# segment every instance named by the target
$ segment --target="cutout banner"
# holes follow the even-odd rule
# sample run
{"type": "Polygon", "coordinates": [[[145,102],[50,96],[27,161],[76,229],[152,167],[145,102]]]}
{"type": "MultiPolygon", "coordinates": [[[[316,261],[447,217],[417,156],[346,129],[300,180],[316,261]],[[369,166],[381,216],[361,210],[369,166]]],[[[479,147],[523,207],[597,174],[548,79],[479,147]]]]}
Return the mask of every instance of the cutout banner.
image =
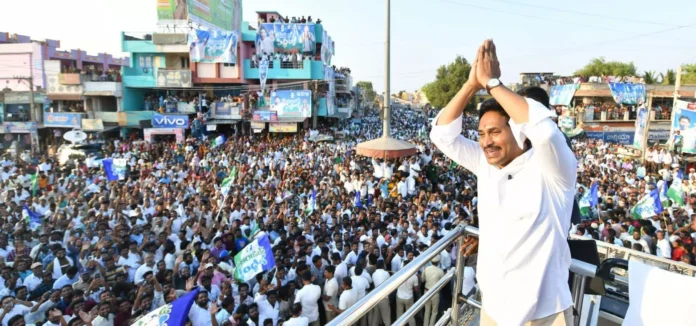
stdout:
{"type": "Polygon", "coordinates": [[[550,105],[554,105],[569,106],[579,85],[580,84],[569,84],[567,85],[559,85],[551,87],[550,96],[550,105]]]}
{"type": "Polygon", "coordinates": [[[277,112],[279,117],[311,117],[311,107],[312,93],[308,90],[294,91],[296,90],[280,90],[271,92],[271,110],[277,112]]]}
{"type": "Polygon", "coordinates": [[[231,32],[215,30],[211,31],[194,29],[188,34],[188,43],[190,50],[190,58],[192,62],[211,63],[236,63],[238,35],[236,31],[231,32]]]}
{"type": "Polygon", "coordinates": [[[286,52],[312,54],[315,52],[316,45],[315,30],[314,24],[287,24],[265,23],[259,26],[257,31],[256,44],[257,53],[262,54],[264,53],[269,54],[277,52],[286,52]]]}
{"type": "Polygon", "coordinates": [[[645,103],[646,94],[645,85],[643,84],[615,83],[608,83],[612,96],[617,104],[621,104],[634,105],[645,103]]]}

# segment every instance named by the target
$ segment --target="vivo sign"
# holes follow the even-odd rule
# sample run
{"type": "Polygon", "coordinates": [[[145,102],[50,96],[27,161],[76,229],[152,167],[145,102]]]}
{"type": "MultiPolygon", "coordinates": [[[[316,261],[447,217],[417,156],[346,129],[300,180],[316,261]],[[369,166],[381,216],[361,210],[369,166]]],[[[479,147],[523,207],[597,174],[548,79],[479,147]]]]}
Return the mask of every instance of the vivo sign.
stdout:
{"type": "Polygon", "coordinates": [[[154,114],[152,118],[152,124],[154,128],[189,128],[189,121],[188,116],[184,115],[170,115],[154,114]]]}

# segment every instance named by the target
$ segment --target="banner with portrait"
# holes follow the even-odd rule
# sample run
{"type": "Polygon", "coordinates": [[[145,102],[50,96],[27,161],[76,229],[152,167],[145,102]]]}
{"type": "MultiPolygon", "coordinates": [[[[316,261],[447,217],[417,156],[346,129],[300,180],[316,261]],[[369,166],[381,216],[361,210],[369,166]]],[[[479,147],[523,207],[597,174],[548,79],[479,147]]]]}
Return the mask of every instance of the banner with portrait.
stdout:
{"type": "Polygon", "coordinates": [[[269,123],[269,132],[276,133],[290,133],[297,132],[298,128],[297,127],[297,123],[283,123],[280,122],[276,123],[269,123]]]}
{"type": "Polygon", "coordinates": [[[322,36],[321,53],[321,59],[324,66],[331,66],[331,61],[333,54],[333,42],[328,34],[328,33],[324,28],[322,36]]]}
{"type": "Polygon", "coordinates": [[[238,35],[238,31],[229,31],[192,29],[188,35],[188,43],[190,50],[190,58],[192,62],[213,63],[236,63],[238,35]]]}
{"type": "Polygon", "coordinates": [[[646,95],[645,84],[620,83],[608,83],[612,96],[617,104],[621,104],[634,105],[645,103],[646,95]]]}
{"type": "Polygon", "coordinates": [[[271,92],[271,102],[270,106],[271,110],[277,112],[279,117],[311,117],[312,110],[311,109],[312,93],[308,90],[279,90],[271,92]]]}
{"type": "Polygon", "coordinates": [[[269,63],[267,59],[265,57],[258,63],[259,77],[260,83],[261,93],[264,94],[266,83],[269,63]]]}
{"type": "Polygon", "coordinates": [[[554,105],[569,106],[579,85],[580,84],[568,84],[566,85],[559,85],[551,87],[550,96],[550,100],[549,98],[550,105],[554,105]]]}
{"type": "Polygon", "coordinates": [[[327,95],[327,112],[328,116],[333,116],[336,110],[335,99],[335,69],[328,67],[324,70],[328,70],[328,83],[329,89],[327,95]]]}
{"type": "Polygon", "coordinates": [[[672,140],[678,130],[682,138],[682,153],[696,154],[696,104],[680,100],[677,100],[673,109],[673,115],[670,140],[672,140]]]}
{"type": "Polygon", "coordinates": [[[635,132],[633,146],[641,151],[645,151],[645,131],[649,117],[649,114],[647,108],[641,106],[637,111],[637,117],[635,125],[635,132]]]}
{"type": "Polygon", "coordinates": [[[258,28],[256,42],[256,51],[260,54],[264,53],[269,54],[277,52],[287,52],[309,54],[314,54],[316,46],[315,29],[314,24],[285,24],[263,23],[258,28]]]}

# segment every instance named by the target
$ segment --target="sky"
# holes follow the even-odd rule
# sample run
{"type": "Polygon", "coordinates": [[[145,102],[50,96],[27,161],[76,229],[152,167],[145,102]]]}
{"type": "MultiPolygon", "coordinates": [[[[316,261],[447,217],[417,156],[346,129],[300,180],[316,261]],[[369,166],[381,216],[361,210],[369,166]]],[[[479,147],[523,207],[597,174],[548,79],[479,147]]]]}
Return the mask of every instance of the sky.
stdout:
{"type": "MultiPolygon", "coordinates": [[[[504,84],[517,82],[521,72],[552,72],[563,75],[571,74],[595,57],[603,56],[608,60],[633,61],[640,72],[647,71],[663,72],[684,63],[696,63],[696,0],[635,1],[618,0],[551,1],[547,0],[391,0],[391,63],[390,94],[403,90],[411,92],[434,80],[437,68],[451,62],[460,54],[471,62],[479,45],[489,37],[496,42],[504,84]]],[[[120,31],[150,33],[156,29],[156,0],[24,0],[6,2],[0,12],[0,31],[28,35],[35,39],[59,39],[63,49],[81,48],[89,53],[105,52],[121,56],[120,31]]],[[[333,65],[350,67],[354,81],[367,80],[372,82],[376,91],[381,92],[385,89],[386,0],[248,0],[243,3],[243,19],[256,25],[256,11],[277,11],[289,17],[307,15],[322,19],[322,23],[335,42],[333,65]]]]}

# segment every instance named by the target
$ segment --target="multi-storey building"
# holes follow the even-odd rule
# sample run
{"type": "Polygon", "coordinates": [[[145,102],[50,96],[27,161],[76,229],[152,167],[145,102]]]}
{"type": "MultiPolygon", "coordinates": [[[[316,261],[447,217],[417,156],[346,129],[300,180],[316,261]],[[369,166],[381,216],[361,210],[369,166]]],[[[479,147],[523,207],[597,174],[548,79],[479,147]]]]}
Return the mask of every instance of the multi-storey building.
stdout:
{"type": "MultiPolygon", "coordinates": [[[[279,23],[280,12],[257,12],[257,21],[253,25],[248,22],[240,22],[238,31],[213,26],[201,27],[192,22],[193,28],[174,28],[160,24],[158,31],[147,35],[138,35],[126,32],[122,33],[122,50],[130,53],[131,64],[123,70],[123,111],[125,127],[149,127],[147,121],[160,114],[176,115],[178,120],[185,114],[192,120],[201,109],[209,113],[206,118],[209,130],[223,131],[233,127],[246,131],[295,132],[303,122],[306,128],[312,115],[337,118],[351,116],[346,109],[352,107],[345,94],[351,95],[352,80],[348,74],[337,74],[330,65],[330,58],[335,52],[334,44],[320,23],[279,23]],[[195,59],[202,54],[208,57],[210,48],[196,43],[199,28],[205,32],[236,33],[230,50],[233,59],[228,62],[195,59]],[[275,42],[263,43],[263,38],[272,34],[275,42]],[[270,52],[264,56],[259,46],[270,52]],[[258,98],[263,84],[263,99],[258,98]]],[[[156,132],[173,132],[171,125],[156,132]]]]}
{"type": "Polygon", "coordinates": [[[117,58],[107,53],[91,55],[80,49],[60,50],[60,40],[33,40],[28,36],[0,32],[0,112],[1,131],[3,135],[1,143],[5,148],[15,141],[23,148],[39,150],[39,139],[50,144],[56,144],[56,137],[60,138],[65,130],[76,128],[94,132],[105,132],[106,126],[94,118],[102,111],[118,111],[121,101],[120,69],[128,64],[128,58],[117,58]]]}

